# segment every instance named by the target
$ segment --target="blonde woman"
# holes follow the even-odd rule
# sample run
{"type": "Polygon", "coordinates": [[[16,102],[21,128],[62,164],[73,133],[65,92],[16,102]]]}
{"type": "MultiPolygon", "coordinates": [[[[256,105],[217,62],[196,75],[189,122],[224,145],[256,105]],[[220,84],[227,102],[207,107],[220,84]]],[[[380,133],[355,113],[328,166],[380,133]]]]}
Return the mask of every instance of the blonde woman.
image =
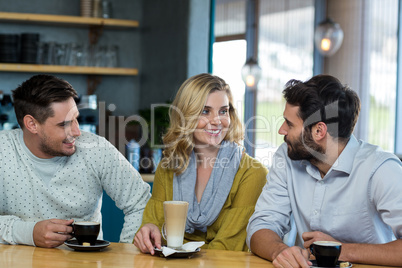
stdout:
{"type": "Polygon", "coordinates": [[[181,86],[170,109],[170,126],[163,139],[165,147],[162,160],[156,171],[152,196],[145,209],[143,216],[142,226],[135,236],[133,243],[144,253],[155,254],[154,247],[161,248],[162,240],[160,231],[164,221],[163,202],[169,200],[188,201],[189,205],[184,242],[195,241],[205,241],[203,248],[247,251],[246,238],[246,228],[248,220],[253,213],[256,202],[266,182],[267,169],[259,162],[245,153],[241,144],[244,134],[241,122],[236,114],[230,89],[223,79],[209,74],[199,74],[188,79],[181,86]]]}

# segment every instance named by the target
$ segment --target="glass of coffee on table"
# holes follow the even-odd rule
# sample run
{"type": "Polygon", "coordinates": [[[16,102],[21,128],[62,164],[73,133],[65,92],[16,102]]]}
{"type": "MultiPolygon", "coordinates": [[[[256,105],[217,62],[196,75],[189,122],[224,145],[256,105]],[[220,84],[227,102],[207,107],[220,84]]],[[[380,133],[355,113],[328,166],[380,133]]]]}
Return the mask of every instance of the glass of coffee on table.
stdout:
{"type": "Polygon", "coordinates": [[[181,249],[183,242],[184,236],[187,217],[188,207],[189,203],[184,201],[166,201],[163,203],[164,211],[164,216],[165,222],[162,227],[162,233],[163,237],[167,242],[167,247],[175,249],[181,249]]]}

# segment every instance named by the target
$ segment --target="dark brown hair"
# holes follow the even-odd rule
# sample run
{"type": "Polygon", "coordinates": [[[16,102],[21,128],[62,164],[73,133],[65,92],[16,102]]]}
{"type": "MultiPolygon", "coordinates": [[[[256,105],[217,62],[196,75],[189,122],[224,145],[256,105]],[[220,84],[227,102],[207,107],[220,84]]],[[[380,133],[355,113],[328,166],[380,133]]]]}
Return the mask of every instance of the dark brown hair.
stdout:
{"type": "Polygon", "coordinates": [[[44,75],[36,75],[25,81],[14,90],[12,91],[15,111],[18,122],[21,128],[24,128],[23,118],[27,115],[31,115],[41,124],[45,122],[50,117],[54,115],[54,111],[50,107],[52,103],[65,101],[72,97],[73,98],[78,98],[77,93],[70,84],[66,81],[57,77],[43,74],[44,75]]]}
{"type": "Polygon", "coordinates": [[[360,101],[358,95],[351,89],[347,86],[342,85],[338,79],[329,75],[318,75],[305,82],[297,80],[291,80],[287,83],[283,92],[285,100],[290,104],[295,106],[299,106],[299,117],[304,121],[304,127],[310,131],[312,126],[319,122],[323,122],[327,124],[329,133],[332,137],[344,139],[349,139],[352,133],[360,112],[360,101]]]}

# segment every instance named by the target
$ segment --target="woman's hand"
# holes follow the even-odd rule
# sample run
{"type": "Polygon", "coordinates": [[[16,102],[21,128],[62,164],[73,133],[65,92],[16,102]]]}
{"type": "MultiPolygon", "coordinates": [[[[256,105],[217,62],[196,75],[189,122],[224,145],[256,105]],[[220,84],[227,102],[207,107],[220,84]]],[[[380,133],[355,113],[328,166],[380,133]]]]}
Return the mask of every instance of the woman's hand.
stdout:
{"type": "Polygon", "coordinates": [[[153,255],[154,255],[155,251],[154,252],[154,247],[161,248],[161,234],[158,227],[152,223],[148,223],[143,226],[136,234],[134,240],[134,245],[138,248],[139,248],[141,252],[145,253],[149,253],[153,255]]]}

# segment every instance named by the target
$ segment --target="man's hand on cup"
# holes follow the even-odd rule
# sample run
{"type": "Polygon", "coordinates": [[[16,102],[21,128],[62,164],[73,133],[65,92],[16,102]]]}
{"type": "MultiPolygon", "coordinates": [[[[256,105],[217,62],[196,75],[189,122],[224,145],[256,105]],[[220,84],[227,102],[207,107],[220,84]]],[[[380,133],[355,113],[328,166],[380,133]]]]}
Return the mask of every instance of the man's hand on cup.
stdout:
{"type": "Polygon", "coordinates": [[[302,234],[302,237],[304,241],[304,248],[309,249],[309,248],[313,242],[318,241],[331,241],[340,242],[338,241],[329,235],[319,231],[313,231],[311,232],[306,232],[302,234]]]}
{"type": "Polygon", "coordinates": [[[276,256],[272,263],[273,263],[274,267],[282,267],[280,268],[289,267],[298,267],[309,268],[312,263],[308,260],[309,256],[309,252],[305,249],[295,246],[291,247],[289,247],[285,249],[276,256]]]}
{"type": "Polygon", "coordinates": [[[40,247],[51,248],[59,246],[67,240],[71,239],[73,237],[71,236],[72,228],[70,225],[75,221],[73,219],[69,220],[53,219],[49,219],[51,220],[46,220],[38,222],[35,224],[33,232],[33,239],[36,246],[40,247]]]}
{"type": "Polygon", "coordinates": [[[139,248],[141,252],[145,253],[149,253],[153,255],[154,255],[155,251],[154,252],[154,247],[161,248],[161,234],[159,229],[156,225],[149,223],[143,226],[136,234],[134,240],[134,245],[138,248],[139,248]]]}

